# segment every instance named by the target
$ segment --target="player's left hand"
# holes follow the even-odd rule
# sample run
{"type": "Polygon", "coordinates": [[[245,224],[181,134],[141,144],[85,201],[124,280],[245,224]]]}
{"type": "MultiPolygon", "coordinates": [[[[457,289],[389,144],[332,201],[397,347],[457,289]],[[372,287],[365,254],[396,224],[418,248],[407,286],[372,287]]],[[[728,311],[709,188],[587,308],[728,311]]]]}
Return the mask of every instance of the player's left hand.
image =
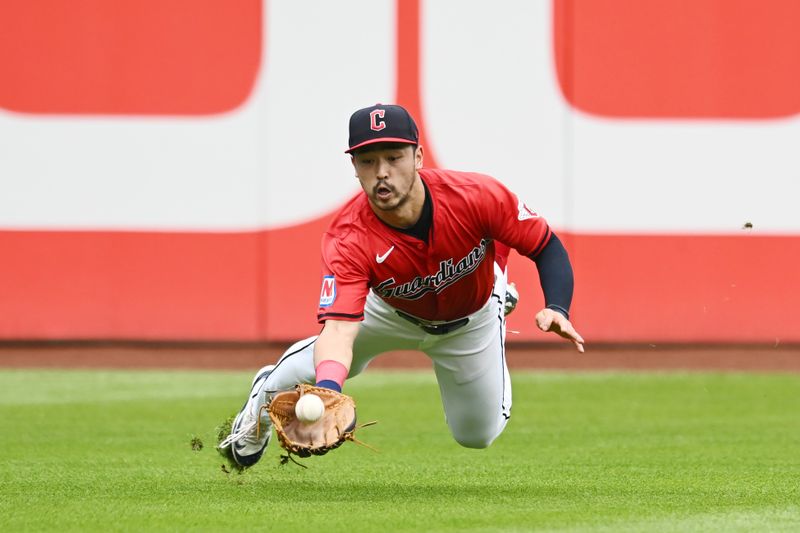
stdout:
{"type": "Polygon", "coordinates": [[[548,308],[544,308],[536,314],[536,321],[538,328],[545,332],[554,332],[566,339],[572,341],[580,353],[584,353],[584,341],[574,328],[569,320],[557,311],[548,308]]]}
{"type": "Polygon", "coordinates": [[[274,427],[281,446],[289,453],[304,457],[315,455],[323,455],[339,446],[348,440],[353,440],[356,427],[356,407],[353,398],[333,390],[300,383],[294,390],[279,392],[272,397],[268,407],[268,413],[274,427]],[[321,418],[312,423],[304,423],[298,419],[295,407],[300,397],[309,393],[319,396],[325,407],[321,418]]]}

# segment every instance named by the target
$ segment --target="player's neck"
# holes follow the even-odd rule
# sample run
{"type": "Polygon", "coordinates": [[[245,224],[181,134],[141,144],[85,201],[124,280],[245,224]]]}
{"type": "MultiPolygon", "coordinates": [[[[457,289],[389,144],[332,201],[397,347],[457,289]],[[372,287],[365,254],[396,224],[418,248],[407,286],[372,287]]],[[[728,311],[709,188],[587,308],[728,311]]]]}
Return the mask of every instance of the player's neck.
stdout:
{"type": "Polygon", "coordinates": [[[396,228],[407,228],[413,226],[419,219],[422,213],[425,197],[425,189],[418,173],[409,195],[408,200],[390,211],[381,210],[371,206],[377,217],[385,223],[396,228]]]}

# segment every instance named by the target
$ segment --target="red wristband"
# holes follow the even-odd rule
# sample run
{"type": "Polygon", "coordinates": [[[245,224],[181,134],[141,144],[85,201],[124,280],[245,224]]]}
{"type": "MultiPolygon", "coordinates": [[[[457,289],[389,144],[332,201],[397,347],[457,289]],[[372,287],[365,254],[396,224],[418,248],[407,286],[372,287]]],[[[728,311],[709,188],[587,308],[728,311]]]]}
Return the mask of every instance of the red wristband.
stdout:
{"type": "Polygon", "coordinates": [[[316,382],[318,383],[326,380],[335,381],[341,388],[348,375],[348,369],[340,362],[333,360],[324,360],[316,366],[316,382]]]}

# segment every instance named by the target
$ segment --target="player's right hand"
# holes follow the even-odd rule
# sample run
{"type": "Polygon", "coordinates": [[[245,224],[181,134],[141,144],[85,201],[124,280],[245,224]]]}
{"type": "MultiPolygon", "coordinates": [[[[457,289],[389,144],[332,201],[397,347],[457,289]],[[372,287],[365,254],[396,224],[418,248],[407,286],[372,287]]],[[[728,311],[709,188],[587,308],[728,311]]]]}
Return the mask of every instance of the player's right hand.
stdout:
{"type": "Polygon", "coordinates": [[[569,320],[556,310],[545,308],[538,312],[535,318],[539,329],[546,332],[554,332],[566,339],[572,341],[580,353],[585,353],[584,341],[580,334],[576,331],[569,320]]]}

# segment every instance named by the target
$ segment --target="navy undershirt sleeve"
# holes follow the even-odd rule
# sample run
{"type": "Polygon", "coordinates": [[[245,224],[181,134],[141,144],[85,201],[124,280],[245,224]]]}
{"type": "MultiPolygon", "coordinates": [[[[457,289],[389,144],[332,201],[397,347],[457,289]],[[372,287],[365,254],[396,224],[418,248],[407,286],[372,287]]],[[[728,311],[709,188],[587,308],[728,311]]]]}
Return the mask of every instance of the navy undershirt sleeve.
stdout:
{"type": "Polygon", "coordinates": [[[544,294],[546,307],[559,312],[569,319],[569,310],[573,295],[574,283],[573,272],[566,249],[554,232],[542,251],[534,257],[529,256],[536,264],[540,279],[540,283],[544,294]]]}

